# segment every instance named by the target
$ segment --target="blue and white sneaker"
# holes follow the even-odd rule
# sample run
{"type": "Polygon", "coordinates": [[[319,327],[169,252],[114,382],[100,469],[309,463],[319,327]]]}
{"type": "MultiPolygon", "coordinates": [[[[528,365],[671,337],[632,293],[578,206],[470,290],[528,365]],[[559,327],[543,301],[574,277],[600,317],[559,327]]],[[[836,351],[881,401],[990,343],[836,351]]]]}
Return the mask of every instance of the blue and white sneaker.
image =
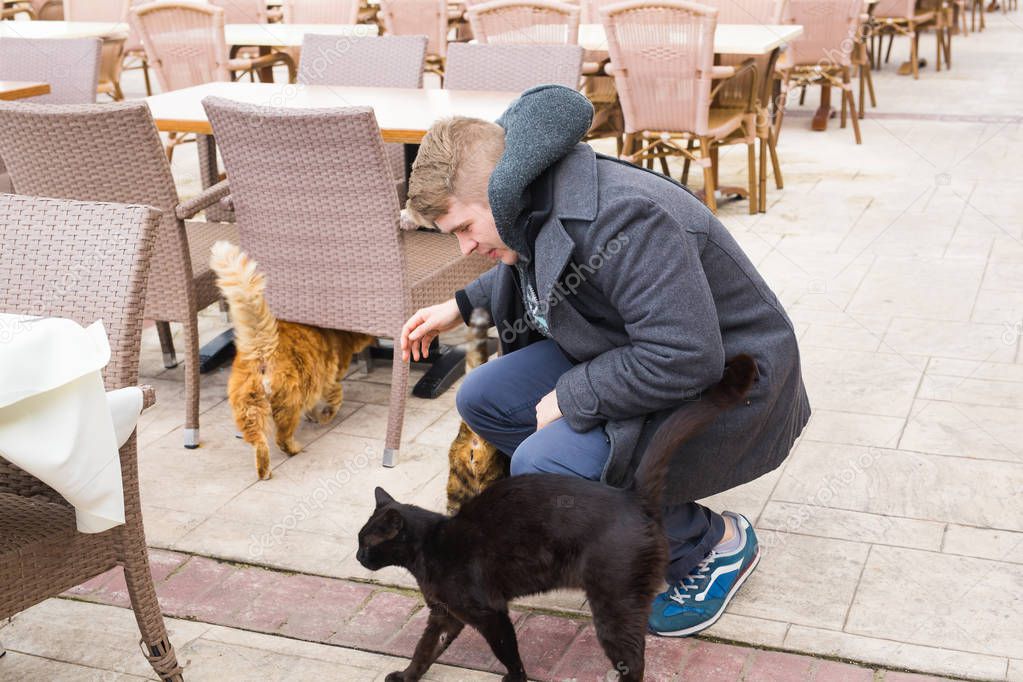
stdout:
{"type": "Polygon", "coordinates": [[[661,636],[689,636],[712,626],[720,617],[733,596],[749,576],[760,560],[760,555],[757,538],[750,523],[744,516],[730,512],[722,513],[733,519],[740,535],[739,548],[726,554],[721,554],[713,550],[682,580],[655,598],[648,624],[650,631],[661,636]]]}

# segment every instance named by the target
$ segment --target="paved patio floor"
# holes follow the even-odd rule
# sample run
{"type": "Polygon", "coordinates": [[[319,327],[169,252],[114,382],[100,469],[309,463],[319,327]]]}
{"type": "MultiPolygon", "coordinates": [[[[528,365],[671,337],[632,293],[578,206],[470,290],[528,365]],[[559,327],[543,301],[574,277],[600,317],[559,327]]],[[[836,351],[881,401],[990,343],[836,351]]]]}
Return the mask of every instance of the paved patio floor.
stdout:
{"type": "MultiPolygon", "coordinates": [[[[720,215],[781,299],[797,327],[813,418],[785,465],[760,479],[705,501],[712,509],[741,511],[753,521],[766,551],[761,565],[708,636],[735,643],[860,662],[871,668],[890,668],[985,680],[1023,680],[1023,269],[1023,125],[1023,91],[1018,87],[1023,17],[993,13],[984,33],[954,40],[952,71],[923,70],[917,83],[893,73],[907,46],[897,41],[892,63],[875,76],[879,107],[861,122],[864,144],[855,146],[850,129],[808,130],[816,92],[790,111],[779,143],[785,189],[769,188],[769,212],[750,217],[743,202],[723,204],[720,215]]],[[[164,371],[154,329],[145,335],[142,374],[157,390],[158,404],[140,419],[142,492],[149,544],[162,550],[344,581],[411,597],[412,579],[398,569],[369,574],[355,561],[356,533],[372,508],[372,487],[382,485],[400,500],[442,510],[449,444],[458,426],[453,389],[434,401],[409,398],[400,465],[390,470],[379,466],[389,390],[387,368],[348,376],[342,413],[328,428],[303,424],[297,436],[306,449],[294,458],[273,451],[273,480],[257,482],[250,450],[237,438],[224,393],[228,369],[202,377],[202,449],[182,449],[183,385],[181,368],[164,371]]],[[[0,679],[88,679],[77,667],[143,676],[127,610],[56,600],[28,612],[0,631],[14,655],[0,663],[0,679]],[[72,640],[85,629],[103,631],[104,654],[98,658],[72,640]]],[[[327,664],[374,671],[351,679],[372,679],[399,662],[357,651],[247,632],[252,624],[217,625],[217,615],[167,611],[204,622],[171,620],[177,645],[202,679],[227,679],[233,672],[264,664],[289,679],[310,679],[327,664]]],[[[585,623],[586,606],[582,593],[566,592],[525,600],[517,608],[585,623]]],[[[746,154],[738,149],[723,154],[722,182],[742,184],[746,154]]],[[[194,154],[182,148],[174,160],[184,193],[195,189],[194,154]]],[[[215,307],[202,314],[204,339],[226,327],[215,307]]],[[[738,674],[749,680],[798,678],[757,676],[762,666],[746,656],[738,674]]],[[[486,675],[459,670],[436,673],[435,679],[483,679],[486,675]]],[[[557,662],[575,640],[553,640],[547,655],[557,662]]],[[[801,679],[833,680],[815,668],[801,679]]],[[[933,37],[922,40],[921,54],[932,56],[933,37]]]]}

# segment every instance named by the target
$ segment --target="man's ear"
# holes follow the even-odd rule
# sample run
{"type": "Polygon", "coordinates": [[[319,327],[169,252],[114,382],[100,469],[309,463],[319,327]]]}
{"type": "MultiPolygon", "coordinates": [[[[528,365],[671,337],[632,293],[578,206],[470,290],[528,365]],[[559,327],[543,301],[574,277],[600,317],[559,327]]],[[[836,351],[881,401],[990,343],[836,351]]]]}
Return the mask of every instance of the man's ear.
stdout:
{"type": "Polygon", "coordinates": [[[389,495],[382,487],[375,487],[375,498],[377,507],[381,507],[390,502],[394,502],[394,498],[389,495]]]}
{"type": "Polygon", "coordinates": [[[385,511],[380,520],[381,529],[383,537],[388,540],[393,539],[404,527],[404,519],[399,510],[392,508],[385,511]]]}

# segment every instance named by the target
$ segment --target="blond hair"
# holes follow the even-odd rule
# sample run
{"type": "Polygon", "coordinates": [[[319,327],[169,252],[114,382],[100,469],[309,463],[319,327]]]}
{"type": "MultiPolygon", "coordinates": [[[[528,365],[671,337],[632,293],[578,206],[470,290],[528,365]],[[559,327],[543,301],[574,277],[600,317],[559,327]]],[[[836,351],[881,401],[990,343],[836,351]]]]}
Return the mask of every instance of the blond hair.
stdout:
{"type": "Polygon", "coordinates": [[[453,196],[464,202],[481,202],[489,207],[487,195],[489,178],[504,149],[504,130],[499,125],[484,120],[466,117],[453,117],[437,121],[429,130],[423,139],[409,179],[407,208],[411,218],[421,225],[433,225],[436,219],[448,212],[453,196]]]}

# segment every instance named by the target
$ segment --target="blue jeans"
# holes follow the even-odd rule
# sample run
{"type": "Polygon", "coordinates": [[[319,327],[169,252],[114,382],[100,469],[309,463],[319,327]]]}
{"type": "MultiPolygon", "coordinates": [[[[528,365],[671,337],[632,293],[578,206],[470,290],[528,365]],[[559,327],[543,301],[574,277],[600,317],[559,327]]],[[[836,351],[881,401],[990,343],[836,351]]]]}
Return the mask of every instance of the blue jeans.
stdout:
{"type": "MultiPolygon", "coordinates": [[[[511,476],[529,473],[552,473],[599,480],[610,455],[610,443],[602,427],[581,433],[574,431],[562,418],[537,431],[535,409],[538,401],[554,389],[559,377],[573,365],[553,340],[544,340],[499,358],[494,358],[466,375],[455,400],[461,417],[471,428],[511,458],[511,476]]],[[[720,541],[724,531],[724,520],[720,515],[694,502],[666,507],[663,511],[664,529],[669,542],[669,562],[666,579],[670,584],[681,580],[720,541]]]]}

